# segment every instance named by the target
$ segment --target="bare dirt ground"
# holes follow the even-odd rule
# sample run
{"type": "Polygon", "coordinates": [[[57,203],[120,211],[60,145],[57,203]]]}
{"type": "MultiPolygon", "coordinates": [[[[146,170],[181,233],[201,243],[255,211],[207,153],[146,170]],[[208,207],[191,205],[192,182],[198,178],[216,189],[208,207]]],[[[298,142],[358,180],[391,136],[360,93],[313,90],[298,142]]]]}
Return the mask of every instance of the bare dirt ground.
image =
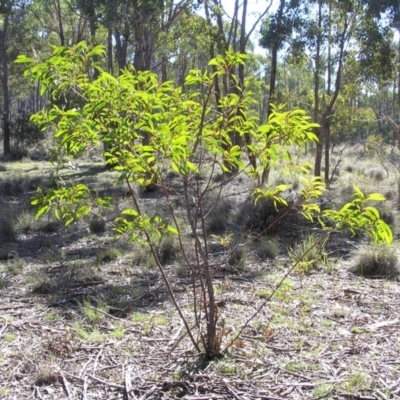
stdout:
{"type": "MultiPolygon", "coordinates": [[[[168,297],[159,273],[136,247],[117,240],[109,233],[97,236],[88,233],[86,225],[80,224],[66,230],[55,228],[55,232],[31,231],[18,233],[0,265],[0,399],[181,399],[355,399],[366,400],[400,399],[400,289],[398,280],[366,279],[349,273],[346,260],[332,259],[329,268],[325,266],[308,275],[294,272],[284,281],[271,300],[266,299],[291,266],[285,253],[270,261],[261,260],[254,252],[249,251],[244,269],[227,268],[222,264],[214,271],[216,291],[224,342],[228,342],[260,307],[264,306],[222,358],[201,364],[186,335],[181,322],[168,297]]],[[[165,266],[179,303],[190,321],[190,275],[174,262],[165,266]]],[[[18,199],[7,197],[7,203],[13,205],[18,199]]]]}

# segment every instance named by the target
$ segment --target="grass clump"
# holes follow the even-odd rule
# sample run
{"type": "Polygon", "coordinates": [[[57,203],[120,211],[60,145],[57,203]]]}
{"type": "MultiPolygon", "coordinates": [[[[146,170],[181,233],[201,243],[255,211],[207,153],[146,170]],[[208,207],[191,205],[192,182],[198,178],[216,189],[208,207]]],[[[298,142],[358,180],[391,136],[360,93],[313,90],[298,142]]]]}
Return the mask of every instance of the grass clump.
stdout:
{"type": "Polygon", "coordinates": [[[275,259],[278,255],[280,251],[280,247],[279,242],[276,238],[268,239],[270,238],[263,238],[257,243],[256,248],[257,253],[260,258],[265,259],[275,259]]]}
{"type": "Polygon", "coordinates": [[[16,340],[18,336],[16,334],[12,333],[6,333],[4,336],[4,340],[6,343],[10,343],[16,340]]]}
{"type": "Polygon", "coordinates": [[[318,240],[315,235],[309,234],[305,239],[297,243],[292,247],[288,250],[289,257],[292,263],[296,263],[298,271],[303,273],[308,274],[317,269],[322,265],[328,266],[328,261],[327,254],[325,251],[325,240],[323,241],[318,240]]]}
{"type": "Polygon", "coordinates": [[[396,246],[383,244],[365,244],[360,246],[353,256],[353,259],[350,271],[358,275],[369,277],[383,277],[392,278],[398,276],[400,273],[399,258],[396,246]]]}
{"type": "Polygon", "coordinates": [[[97,306],[98,307],[93,307],[91,303],[89,301],[85,300],[84,302],[80,304],[80,310],[83,316],[91,323],[96,323],[103,319],[108,312],[109,308],[106,304],[101,301],[100,300],[97,306]]]}
{"type": "Polygon", "coordinates": [[[386,173],[381,169],[379,168],[370,168],[372,169],[368,170],[368,176],[372,179],[378,182],[384,181],[386,173]]]}
{"type": "Polygon", "coordinates": [[[16,276],[20,274],[25,266],[25,261],[19,257],[19,256],[16,252],[12,251],[7,255],[7,262],[5,270],[9,273],[16,276]]]}
{"type": "Polygon", "coordinates": [[[175,244],[175,239],[173,236],[169,235],[163,238],[159,247],[158,254],[160,262],[164,265],[174,260],[175,259],[178,252],[178,250],[175,244]]]}
{"type": "Polygon", "coordinates": [[[90,220],[89,225],[90,232],[97,235],[104,233],[106,230],[106,223],[104,219],[96,218],[94,218],[90,220]]]}
{"type": "Polygon", "coordinates": [[[59,373],[48,366],[40,366],[40,367],[36,375],[35,381],[35,385],[40,387],[45,386],[49,386],[54,384],[60,381],[60,377],[59,373]]]}
{"type": "Polygon", "coordinates": [[[43,271],[39,270],[31,274],[27,277],[27,283],[30,287],[33,293],[44,294],[50,293],[52,288],[51,285],[51,281],[49,276],[43,271]]]}
{"type": "Polygon", "coordinates": [[[113,261],[119,259],[122,255],[120,250],[114,247],[109,247],[111,248],[101,250],[98,254],[97,257],[97,262],[100,263],[105,263],[113,261]]]}
{"type": "Polygon", "coordinates": [[[79,323],[75,325],[74,329],[78,338],[82,339],[92,343],[102,343],[107,338],[97,329],[86,329],[79,323]]]}
{"type": "Polygon", "coordinates": [[[228,259],[228,264],[240,270],[244,269],[246,265],[246,251],[244,247],[245,246],[241,246],[237,245],[232,249],[228,259]]]}
{"type": "Polygon", "coordinates": [[[36,222],[36,218],[35,217],[32,213],[25,211],[19,216],[17,220],[16,229],[19,231],[26,232],[24,233],[34,230],[36,222]]]}
{"type": "Polygon", "coordinates": [[[233,207],[232,203],[225,199],[221,199],[212,205],[210,210],[207,216],[207,233],[217,235],[224,233],[227,229],[230,217],[233,207]]]}

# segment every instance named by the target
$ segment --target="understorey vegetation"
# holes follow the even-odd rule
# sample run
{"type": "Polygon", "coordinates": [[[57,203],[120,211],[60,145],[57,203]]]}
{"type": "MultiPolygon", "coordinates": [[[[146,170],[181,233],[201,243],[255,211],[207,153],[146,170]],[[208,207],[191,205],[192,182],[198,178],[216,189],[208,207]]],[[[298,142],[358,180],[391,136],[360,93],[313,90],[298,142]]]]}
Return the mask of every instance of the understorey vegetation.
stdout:
{"type": "MultiPolygon", "coordinates": [[[[114,184],[124,184],[126,191],[126,204],[112,223],[113,230],[121,239],[125,238],[149,254],[162,277],[164,285],[183,325],[195,353],[207,361],[223,356],[231,347],[240,344],[242,332],[280,288],[293,271],[302,270],[305,274],[327,262],[324,248],[330,237],[338,232],[348,231],[352,235],[367,235],[372,242],[390,244],[393,239],[392,231],[371,203],[384,201],[384,196],[377,193],[365,194],[354,185],[352,198],[338,209],[328,208],[321,210],[320,203],[325,190],[321,179],[311,176],[311,164],[295,160],[292,151],[319,141],[313,131],[318,127],[302,110],[286,110],[284,106],[274,106],[267,123],[261,124],[248,112],[254,101],[250,92],[231,71],[246,62],[246,55],[229,52],[210,61],[210,71],[191,70],[186,77],[184,87],[177,87],[170,81],[159,83],[156,74],[126,68],[116,78],[99,67],[98,59],[106,54],[102,47],[89,48],[83,41],[71,48],[54,47],[52,56],[42,63],[22,55],[16,62],[28,64],[25,74],[34,81],[40,82],[42,92],[50,91],[52,98],[74,98],[73,103],[56,104],[35,114],[31,119],[43,130],[53,130],[56,145],[53,151],[56,168],[54,187],[46,190],[40,188],[31,203],[37,207],[37,218],[49,213],[68,227],[83,218],[92,218],[91,227],[93,232],[99,231],[105,210],[113,206],[112,196],[95,195],[85,183],[64,180],[57,171],[67,164],[104,146],[103,156],[110,169],[116,172],[114,184]],[[246,249],[268,232],[273,232],[292,222],[322,228],[318,237],[311,236],[301,244],[294,244],[289,252],[291,265],[287,272],[266,297],[264,302],[235,330],[228,330],[216,298],[214,276],[224,266],[240,271],[245,265],[246,249]],[[173,283],[165,268],[167,261],[177,258],[190,277],[190,313],[184,311],[173,289],[173,283]],[[241,224],[232,220],[226,194],[226,186],[244,179],[254,183],[248,190],[249,200],[241,224]],[[290,184],[268,184],[265,179],[265,170],[269,174],[279,166],[283,176],[296,177],[299,183],[295,190],[290,184]],[[230,90],[220,97],[215,108],[213,98],[216,78],[229,79],[230,90]],[[151,192],[157,193],[157,208],[149,211],[141,199],[151,192]]],[[[98,259],[110,261],[111,252],[98,259]]],[[[265,255],[273,254],[272,247],[265,255]]]]}

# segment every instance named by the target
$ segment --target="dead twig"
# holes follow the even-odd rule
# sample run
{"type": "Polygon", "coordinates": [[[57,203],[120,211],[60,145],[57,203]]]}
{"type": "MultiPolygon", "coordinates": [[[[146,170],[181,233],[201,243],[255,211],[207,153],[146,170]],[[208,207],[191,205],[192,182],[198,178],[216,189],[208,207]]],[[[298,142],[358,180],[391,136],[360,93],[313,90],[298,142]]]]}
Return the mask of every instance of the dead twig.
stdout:
{"type": "Polygon", "coordinates": [[[62,382],[63,388],[67,396],[67,399],[72,399],[71,392],[70,394],[68,382],[64,375],[64,374],[61,373],[62,382]]]}
{"type": "Polygon", "coordinates": [[[1,316],[0,317],[0,318],[4,319],[5,323],[1,330],[0,331],[0,336],[1,336],[3,332],[4,332],[8,325],[7,319],[5,317],[1,316]]]}
{"type": "Polygon", "coordinates": [[[87,374],[87,376],[94,380],[95,380],[107,386],[123,390],[126,388],[124,386],[120,385],[110,382],[107,381],[90,374],[87,374]]]}

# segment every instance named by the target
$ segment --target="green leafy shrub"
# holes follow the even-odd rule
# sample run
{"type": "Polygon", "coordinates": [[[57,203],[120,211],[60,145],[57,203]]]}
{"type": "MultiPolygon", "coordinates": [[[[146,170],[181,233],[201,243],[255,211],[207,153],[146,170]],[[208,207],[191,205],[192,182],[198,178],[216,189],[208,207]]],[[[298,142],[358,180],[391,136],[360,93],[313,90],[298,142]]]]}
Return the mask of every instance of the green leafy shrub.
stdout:
{"type": "MultiPolygon", "coordinates": [[[[319,179],[308,178],[312,166],[294,162],[289,150],[317,140],[314,131],[318,125],[311,122],[303,110],[286,110],[284,106],[273,106],[268,122],[260,126],[251,115],[251,107],[254,102],[250,92],[235,84],[240,81],[230,73],[239,65],[243,65],[247,57],[230,51],[210,61],[208,71],[191,70],[185,80],[184,89],[174,86],[172,82],[159,83],[158,76],[149,72],[138,72],[128,68],[115,77],[102,70],[96,60],[106,55],[103,47],[89,48],[83,41],[71,48],[55,47],[49,60],[38,64],[30,57],[20,56],[17,62],[30,64],[25,73],[35,81],[40,81],[42,94],[49,91],[56,100],[62,95],[79,97],[76,108],[63,109],[54,104],[51,109],[37,113],[33,118],[42,128],[55,129],[56,153],[61,167],[64,157],[77,157],[103,145],[106,150],[101,154],[118,174],[115,183],[125,183],[128,188],[130,203],[115,221],[115,232],[145,249],[151,254],[195,350],[207,359],[213,359],[221,354],[222,332],[218,326],[213,280],[214,272],[213,261],[208,251],[209,237],[207,230],[210,205],[205,202],[214,192],[224,189],[224,179],[215,181],[214,176],[222,172],[226,176],[243,174],[254,181],[259,181],[264,172],[278,167],[302,178],[302,191],[294,196],[286,185],[257,187],[243,214],[251,214],[249,219],[244,218],[244,226],[261,231],[277,225],[290,210],[296,218],[300,214],[310,221],[321,211],[314,199],[322,195],[323,185],[319,179]],[[191,298],[196,326],[194,331],[182,310],[172,288],[168,274],[164,268],[158,246],[167,235],[175,235],[183,261],[195,280],[193,287],[200,287],[201,297],[194,289],[191,298]],[[150,188],[154,186],[158,189],[152,194],[165,207],[167,215],[148,211],[136,192],[135,187],[150,188]],[[226,75],[234,90],[221,96],[216,108],[212,100],[216,78],[226,75]],[[86,71],[97,68],[99,73],[96,79],[89,79],[86,71]],[[175,207],[175,195],[183,206],[184,216],[175,207]],[[189,233],[191,240],[189,250],[182,244],[189,233]],[[175,174],[173,179],[175,187],[171,189],[171,170],[175,174]],[[181,218],[186,222],[183,228],[180,223],[181,218]],[[238,138],[244,146],[237,145],[238,138]]],[[[64,183],[47,190],[39,190],[32,203],[38,208],[37,216],[50,213],[67,225],[111,205],[112,199],[92,196],[88,185],[64,183]]],[[[364,201],[359,194],[349,207],[353,207],[350,214],[343,210],[324,215],[354,230],[355,226],[363,228],[378,240],[390,240],[390,234],[373,210],[362,208],[364,201]]],[[[228,263],[242,269],[245,264],[245,250],[240,246],[233,246],[228,263]]]]}
{"type": "Polygon", "coordinates": [[[285,230],[293,230],[293,226],[299,226],[301,220],[305,223],[298,211],[301,206],[301,200],[296,192],[285,190],[279,194],[285,199],[286,203],[276,204],[273,198],[268,197],[259,199],[256,204],[252,198],[248,198],[240,207],[237,217],[239,224],[244,225],[246,230],[254,233],[271,234],[285,230]]]}

